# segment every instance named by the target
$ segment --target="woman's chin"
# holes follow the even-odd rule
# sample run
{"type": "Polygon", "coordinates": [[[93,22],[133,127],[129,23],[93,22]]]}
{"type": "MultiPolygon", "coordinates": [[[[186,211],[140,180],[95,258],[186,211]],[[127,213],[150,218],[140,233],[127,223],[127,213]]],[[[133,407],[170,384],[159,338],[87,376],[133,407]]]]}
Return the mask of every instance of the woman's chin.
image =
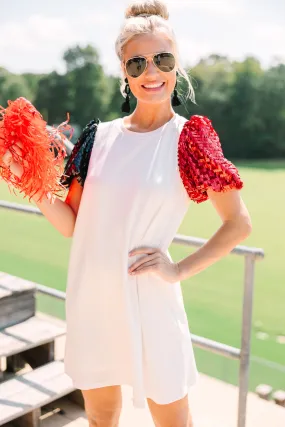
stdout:
{"type": "Polygon", "coordinates": [[[147,96],[142,96],[138,98],[138,102],[140,102],[148,104],[160,104],[169,101],[170,98],[171,97],[164,94],[155,94],[157,95],[152,94],[147,96]]]}

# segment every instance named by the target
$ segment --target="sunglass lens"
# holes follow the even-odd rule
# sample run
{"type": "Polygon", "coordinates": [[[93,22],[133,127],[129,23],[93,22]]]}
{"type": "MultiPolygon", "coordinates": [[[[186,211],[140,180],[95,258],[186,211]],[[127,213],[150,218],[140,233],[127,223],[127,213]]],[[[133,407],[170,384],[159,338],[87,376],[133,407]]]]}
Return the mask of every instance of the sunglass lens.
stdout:
{"type": "Polygon", "coordinates": [[[154,62],[157,67],[162,71],[164,72],[168,72],[172,71],[175,67],[175,56],[170,53],[160,53],[154,56],[154,62]]]}
{"type": "Polygon", "coordinates": [[[146,67],[146,58],[136,57],[128,60],[126,64],[126,70],[129,76],[133,77],[134,78],[139,77],[144,71],[146,67]]]}

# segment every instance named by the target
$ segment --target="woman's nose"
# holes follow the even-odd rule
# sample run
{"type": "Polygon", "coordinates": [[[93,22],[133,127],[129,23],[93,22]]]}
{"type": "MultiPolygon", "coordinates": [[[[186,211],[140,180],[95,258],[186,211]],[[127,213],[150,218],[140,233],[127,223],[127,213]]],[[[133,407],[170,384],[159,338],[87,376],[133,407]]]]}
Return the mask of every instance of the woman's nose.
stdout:
{"type": "Polygon", "coordinates": [[[147,65],[146,74],[150,75],[154,74],[158,74],[159,71],[155,65],[154,65],[152,60],[149,60],[147,65]]]}

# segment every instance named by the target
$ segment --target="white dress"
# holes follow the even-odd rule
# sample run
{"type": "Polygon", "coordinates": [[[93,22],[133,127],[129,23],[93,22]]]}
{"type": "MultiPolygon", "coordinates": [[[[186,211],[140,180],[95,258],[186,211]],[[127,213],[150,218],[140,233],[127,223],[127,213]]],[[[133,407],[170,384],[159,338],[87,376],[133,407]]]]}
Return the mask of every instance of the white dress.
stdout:
{"type": "Polygon", "coordinates": [[[128,275],[128,268],[139,256],[128,257],[129,250],[143,246],[159,248],[171,259],[168,249],[188,209],[190,200],[179,174],[177,155],[179,135],[187,119],[177,114],[168,123],[156,130],[144,133],[130,131],[124,126],[122,118],[99,124],[95,139],[76,223],[70,255],[67,289],[66,309],[67,335],[65,351],[65,372],[72,380],[75,387],[83,390],[107,386],[128,384],[133,387],[133,403],[135,407],[144,407],[146,396],[159,404],[166,404],[181,399],[187,394],[189,387],[195,383],[198,375],[181,290],[180,283],[171,284],[152,274],[134,276],[128,275]]]}

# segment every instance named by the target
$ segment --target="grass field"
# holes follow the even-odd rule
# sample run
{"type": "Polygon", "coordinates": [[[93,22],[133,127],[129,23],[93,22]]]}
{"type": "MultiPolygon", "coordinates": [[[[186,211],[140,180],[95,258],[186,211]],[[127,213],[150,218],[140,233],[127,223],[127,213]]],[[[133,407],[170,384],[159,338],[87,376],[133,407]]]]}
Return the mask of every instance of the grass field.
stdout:
{"type": "MultiPolygon", "coordinates": [[[[282,184],[285,180],[285,164],[255,162],[238,165],[245,184],[242,195],[250,211],[253,223],[253,233],[243,244],[263,248],[266,256],[264,260],[256,263],[254,306],[252,344],[251,385],[252,390],[257,383],[270,383],[276,388],[285,388],[285,370],[280,365],[285,365],[285,344],[279,344],[276,340],[276,336],[285,335],[285,259],[285,228],[284,223],[285,201],[285,192],[282,184]],[[256,334],[259,330],[268,334],[265,340],[258,339],[256,334]],[[257,358],[267,359],[269,363],[265,364],[257,358]]],[[[70,241],[62,237],[44,218],[0,209],[1,232],[0,251],[0,270],[26,278],[61,290],[65,290],[70,241]]],[[[236,347],[240,347],[244,258],[230,255],[211,268],[182,283],[185,303],[191,331],[195,334],[204,336],[236,347]]],[[[211,204],[208,202],[200,205],[191,204],[188,212],[178,232],[186,235],[209,238],[220,225],[220,221],[211,204]]],[[[237,383],[238,373],[238,363],[195,348],[198,366],[201,371],[233,383],[237,383]]],[[[55,302],[47,297],[43,297],[38,300],[39,308],[64,317],[64,303],[55,302]]],[[[0,199],[23,203],[29,202],[9,193],[7,185],[0,183],[0,199]]],[[[190,253],[189,249],[172,244],[170,251],[174,260],[178,260],[190,253]]]]}

